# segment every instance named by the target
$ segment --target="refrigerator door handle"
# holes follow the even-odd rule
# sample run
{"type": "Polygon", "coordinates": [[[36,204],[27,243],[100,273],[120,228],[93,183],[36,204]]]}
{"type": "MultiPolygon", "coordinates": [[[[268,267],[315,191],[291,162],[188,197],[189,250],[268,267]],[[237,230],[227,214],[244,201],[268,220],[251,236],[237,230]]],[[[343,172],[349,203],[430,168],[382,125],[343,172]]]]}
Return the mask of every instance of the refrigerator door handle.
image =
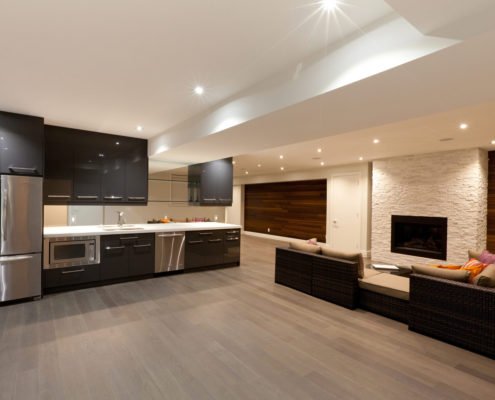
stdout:
{"type": "Polygon", "coordinates": [[[32,255],[18,255],[16,256],[0,256],[0,263],[5,262],[12,262],[19,261],[29,259],[31,259],[35,257],[32,255]]]}
{"type": "Polygon", "coordinates": [[[1,248],[3,253],[4,243],[6,242],[7,238],[6,239],[7,231],[7,207],[8,191],[8,187],[3,187],[8,185],[6,181],[5,183],[2,179],[1,196],[1,203],[2,207],[1,212],[1,222],[0,220],[1,228],[1,248]]]}

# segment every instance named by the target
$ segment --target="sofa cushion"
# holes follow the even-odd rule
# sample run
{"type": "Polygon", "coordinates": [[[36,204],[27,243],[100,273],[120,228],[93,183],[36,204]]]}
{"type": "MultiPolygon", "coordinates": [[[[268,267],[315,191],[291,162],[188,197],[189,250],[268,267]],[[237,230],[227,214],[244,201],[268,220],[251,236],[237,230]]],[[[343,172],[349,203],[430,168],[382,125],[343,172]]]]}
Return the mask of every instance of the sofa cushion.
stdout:
{"type": "Polygon", "coordinates": [[[365,267],[363,273],[364,271],[364,275],[363,279],[364,279],[380,274],[384,272],[380,271],[370,268],[365,267]]]}
{"type": "Polygon", "coordinates": [[[495,254],[490,253],[488,250],[484,250],[481,254],[478,260],[485,264],[495,264],[495,254]]]}
{"type": "Polygon", "coordinates": [[[289,248],[292,249],[310,253],[317,254],[321,254],[321,247],[317,245],[311,244],[309,244],[305,241],[300,240],[298,241],[290,241],[289,244],[289,248]]]}
{"type": "Polygon", "coordinates": [[[474,258],[479,260],[481,256],[482,252],[481,250],[468,250],[468,258],[470,259],[474,258]]]}
{"type": "Polygon", "coordinates": [[[363,279],[364,275],[364,263],[363,258],[361,253],[351,253],[334,250],[330,246],[322,245],[321,247],[321,251],[323,255],[328,257],[340,259],[358,263],[358,277],[363,279]]]}
{"type": "Polygon", "coordinates": [[[371,277],[359,280],[359,287],[362,289],[377,293],[396,298],[404,300],[409,300],[409,278],[385,273],[380,273],[377,275],[371,276],[371,277]]]}
{"type": "Polygon", "coordinates": [[[478,260],[474,258],[472,258],[461,267],[461,270],[464,270],[469,271],[470,274],[468,279],[470,283],[474,283],[473,282],[477,275],[478,275],[484,270],[487,265],[478,260]]]}
{"type": "Polygon", "coordinates": [[[467,282],[470,274],[468,270],[454,270],[438,268],[428,266],[416,265],[412,266],[413,273],[431,276],[450,280],[463,282],[467,282]]]}
{"type": "Polygon", "coordinates": [[[495,266],[494,264],[490,264],[474,279],[473,283],[478,286],[489,287],[495,287],[495,266]]]}

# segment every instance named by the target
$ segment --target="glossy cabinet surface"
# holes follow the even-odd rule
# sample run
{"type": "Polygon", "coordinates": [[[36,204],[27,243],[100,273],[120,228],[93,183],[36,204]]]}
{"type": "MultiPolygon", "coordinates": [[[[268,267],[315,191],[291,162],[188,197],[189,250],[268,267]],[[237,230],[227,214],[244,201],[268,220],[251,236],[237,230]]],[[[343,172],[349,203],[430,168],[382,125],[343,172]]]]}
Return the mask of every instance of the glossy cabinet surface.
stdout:
{"type": "Polygon", "coordinates": [[[189,201],[195,203],[202,205],[222,205],[227,206],[232,204],[233,182],[233,173],[232,158],[226,158],[205,163],[192,165],[188,168],[189,191],[189,201]]]}
{"type": "Polygon", "coordinates": [[[146,234],[110,235],[101,236],[101,280],[108,280],[147,275],[154,273],[154,233],[146,234]]]}
{"type": "Polygon", "coordinates": [[[216,230],[194,231],[186,232],[185,263],[185,269],[191,269],[232,264],[240,264],[240,230],[235,230],[216,230]]]}
{"type": "Polygon", "coordinates": [[[86,284],[96,282],[100,280],[100,265],[91,265],[62,268],[43,270],[44,282],[43,287],[46,289],[51,289],[86,284]]]}
{"type": "Polygon", "coordinates": [[[0,112],[0,173],[7,174],[42,176],[44,172],[44,122],[43,118],[4,112],[0,112]]]}
{"type": "Polygon", "coordinates": [[[147,141],[145,140],[78,130],[60,127],[46,126],[46,161],[45,192],[44,196],[45,204],[94,204],[147,203],[148,191],[148,170],[147,141]]]}

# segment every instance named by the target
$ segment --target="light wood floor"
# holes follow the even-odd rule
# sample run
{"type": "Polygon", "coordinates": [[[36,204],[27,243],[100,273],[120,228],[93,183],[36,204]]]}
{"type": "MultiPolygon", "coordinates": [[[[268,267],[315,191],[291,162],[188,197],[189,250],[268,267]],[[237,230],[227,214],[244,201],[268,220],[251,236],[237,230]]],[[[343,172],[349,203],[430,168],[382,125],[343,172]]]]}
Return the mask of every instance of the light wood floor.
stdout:
{"type": "Polygon", "coordinates": [[[495,361],[409,331],[405,325],[361,310],[351,311],[274,284],[274,249],[276,242],[243,237],[242,267],[190,274],[185,274],[47,296],[41,301],[19,304],[0,308],[0,399],[195,399],[395,399],[495,399],[495,361]]]}

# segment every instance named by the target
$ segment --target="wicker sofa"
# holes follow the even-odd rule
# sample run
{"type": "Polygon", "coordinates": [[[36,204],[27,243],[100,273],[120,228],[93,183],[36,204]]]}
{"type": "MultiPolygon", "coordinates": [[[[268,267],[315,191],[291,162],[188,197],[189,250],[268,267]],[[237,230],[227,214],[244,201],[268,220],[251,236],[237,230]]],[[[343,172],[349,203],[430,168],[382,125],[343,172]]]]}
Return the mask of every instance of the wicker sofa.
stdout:
{"type": "Polygon", "coordinates": [[[292,249],[278,247],[276,251],[275,274],[275,282],[290,287],[308,294],[351,309],[358,307],[407,323],[410,330],[427,335],[464,348],[495,358],[495,288],[487,288],[426,275],[412,274],[409,279],[390,275],[385,273],[379,275],[386,286],[397,277],[409,281],[407,298],[404,293],[394,296],[394,290],[379,290],[379,280],[374,278],[375,274],[365,275],[363,280],[358,278],[358,263],[292,249]],[[375,282],[375,288],[362,283],[367,281],[375,282]]]}
{"type": "Polygon", "coordinates": [[[277,247],[276,251],[275,274],[275,282],[287,286],[305,293],[342,306],[352,309],[356,308],[358,300],[358,263],[292,249],[277,247]]]}
{"type": "Polygon", "coordinates": [[[495,358],[495,288],[486,288],[467,283],[457,282],[440,278],[423,275],[413,274],[410,278],[410,292],[408,325],[410,330],[427,335],[458,346],[495,358]]]}

